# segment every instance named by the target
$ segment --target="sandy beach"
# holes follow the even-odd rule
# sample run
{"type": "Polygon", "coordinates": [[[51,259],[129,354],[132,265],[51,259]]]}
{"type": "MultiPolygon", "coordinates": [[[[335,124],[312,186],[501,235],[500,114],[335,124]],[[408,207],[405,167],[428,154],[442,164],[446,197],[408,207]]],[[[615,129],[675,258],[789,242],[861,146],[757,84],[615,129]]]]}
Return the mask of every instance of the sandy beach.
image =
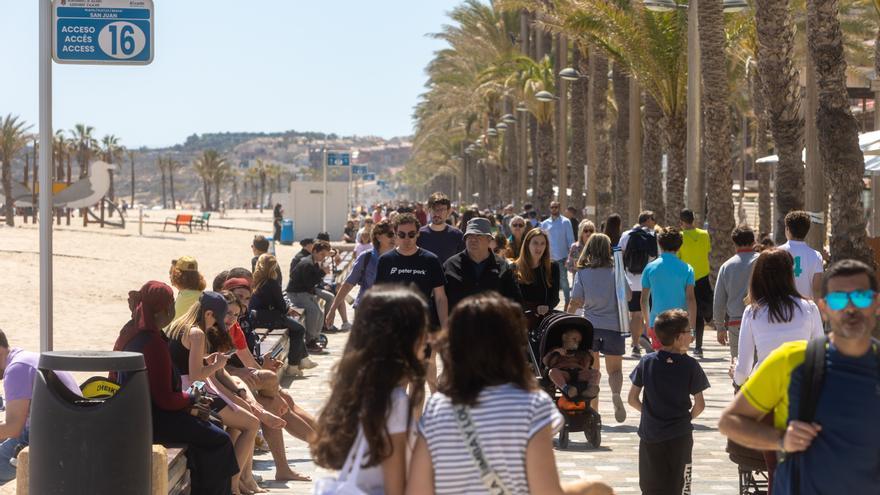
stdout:
{"type": "MultiPolygon", "coordinates": [[[[212,218],[210,232],[197,228],[190,234],[187,228],[178,233],[170,226],[163,233],[161,222],[178,211],[144,211],[143,235],[138,235],[138,211],[129,211],[125,229],[105,227],[92,223],[83,228],[81,218],[73,218],[70,226],[54,226],[54,347],[58,350],[106,350],[111,349],[120,328],[128,320],[127,291],[137,289],[149,279],[168,283],[168,268],[172,259],[185,255],[196,257],[209,288],[214,276],[222,270],[237,266],[250,267],[252,236],[258,233],[272,235],[271,211],[228,211],[225,218],[212,218]]],[[[0,327],[7,335],[12,346],[39,351],[39,250],[38,225],[21,223],[21,217],[16,217],[16,228],[0,227],[0,270],[4,275],[1,285],[6,295],[0,314],[0,327]]],[[[286,267],[300,247],[278,245],[277,252],[281,264],[286,267]]]]}

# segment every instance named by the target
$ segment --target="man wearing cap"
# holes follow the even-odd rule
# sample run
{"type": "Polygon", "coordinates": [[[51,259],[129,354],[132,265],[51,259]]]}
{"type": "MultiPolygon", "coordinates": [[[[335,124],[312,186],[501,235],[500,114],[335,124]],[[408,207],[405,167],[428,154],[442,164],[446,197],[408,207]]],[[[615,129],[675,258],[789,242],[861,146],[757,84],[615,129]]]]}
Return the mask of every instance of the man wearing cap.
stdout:
{"type": "MultiPolygon", "coordinates": [[[[268,253],[270,245],[269,239],[262,235],[257,235],[253,237],[252,246],[252,252],[254,256],[251,261],[251,272],[255,270],[257,261],[262,254],[268,253]]],[[[276,272],[279,283],[283,286],[282,276],[283,276],[280,265],[276,265],[276,272]]]]}
{"type": "Polygon", "coordinates": [[[445,288],[450,312],[458,302],[469,296],[486,291],[496,291],[515,302],[522,303],[522,297],[511,266],[504,259],[493,254],[489,246],[492,238],[490,221],[485,218],[473,218],[468,223],[464,234],[465,250],[450,257],[444,264],[446,279],[445,288]]]}

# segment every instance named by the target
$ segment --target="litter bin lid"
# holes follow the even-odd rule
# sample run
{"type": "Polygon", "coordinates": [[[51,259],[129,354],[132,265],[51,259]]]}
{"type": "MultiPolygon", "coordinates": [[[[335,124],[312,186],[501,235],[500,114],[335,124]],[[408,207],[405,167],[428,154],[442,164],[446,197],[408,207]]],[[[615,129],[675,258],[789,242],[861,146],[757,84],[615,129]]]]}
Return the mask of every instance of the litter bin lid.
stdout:
{"type": "Polygon", "coordinates": [[[39,368],[56,371],[94,372],[103,371],[137,371],[146,369],[143,354],[131,352],[111,351],[53,351],[42,353],[40,357],[39,368]]]}

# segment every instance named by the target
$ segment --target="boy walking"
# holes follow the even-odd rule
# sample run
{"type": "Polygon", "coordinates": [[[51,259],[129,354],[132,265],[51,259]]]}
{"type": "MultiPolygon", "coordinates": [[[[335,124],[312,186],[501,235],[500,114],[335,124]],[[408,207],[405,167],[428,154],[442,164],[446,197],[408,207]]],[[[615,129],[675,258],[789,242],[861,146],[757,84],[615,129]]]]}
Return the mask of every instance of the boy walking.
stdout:
{"type": "Polygon", "coordinates": [[[635,409],[642,413],[638,433],[640,438],[639,455],[639,484],[643,495],[673,495],[690,494],[693,435],[692,419],[696,418],[706,407],[702,392],[710,386],[708,379],[697,361],[686,353],[693,339],[686,312],[678,309],[662,312],[654,321],[654,330],[662,345],[658,351],[644,356],[631,374],[632,385],[627,402],[635,409]]]}

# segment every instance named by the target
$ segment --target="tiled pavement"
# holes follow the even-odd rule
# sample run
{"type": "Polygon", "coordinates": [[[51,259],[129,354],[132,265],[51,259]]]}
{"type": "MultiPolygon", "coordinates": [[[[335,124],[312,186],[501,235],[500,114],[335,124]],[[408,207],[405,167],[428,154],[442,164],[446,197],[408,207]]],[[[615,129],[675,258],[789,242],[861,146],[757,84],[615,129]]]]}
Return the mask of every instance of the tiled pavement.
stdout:
{"type": "MultiPolygon", "coordinates": [[[[599,449],[590,449],[581,433],[572,433],[570,446],[565,451],[556,449],[556,459],[561,478],[565,480],[589,479],[602,481],[614,487],[617,494],[638,493],[638,413],[628,408],[628,419],[622,424],[615,423],[606,379],[603,375],[600,409],[603,419],[602,444],[599,449]]],[[[728,458],[725,452],[725,439],[718,433],[716,425],[721,411],[732,397],[732,388],[727,374],[728,350],[714,342],[714,331],[706,329],[706,353],[701,362],[712,386],[705,394],[706,410],[695,422],[693,482],[692,493],[699,495],[708,494],[737,494],[737,468],[728,458]]],[[[289,386],[295,400],[308,411],[318,413],[328,395],[329,372],[340,355],[347,334],[330,335],[330,354],[315,357],[320,366],[307,372],[308,378],[293,381],[289,386]]],[[[311,463],[307,445],[285,434],[288,457],[295,469],[315,477],[322,477],[330,474],[311,463]]],[[[264,484],[272,493],[289,494],[311,494],[311,483],[299,482],[276,483],[268,481],[264,484]]],[[[268,453],[255,457],[255,469],[266,480],[271,480],[274,473],[274,466],[268,453]]],[[[624,361],[624,401],[628,388],[628,375],[637,361],[627,357],[624,361]]]]}

